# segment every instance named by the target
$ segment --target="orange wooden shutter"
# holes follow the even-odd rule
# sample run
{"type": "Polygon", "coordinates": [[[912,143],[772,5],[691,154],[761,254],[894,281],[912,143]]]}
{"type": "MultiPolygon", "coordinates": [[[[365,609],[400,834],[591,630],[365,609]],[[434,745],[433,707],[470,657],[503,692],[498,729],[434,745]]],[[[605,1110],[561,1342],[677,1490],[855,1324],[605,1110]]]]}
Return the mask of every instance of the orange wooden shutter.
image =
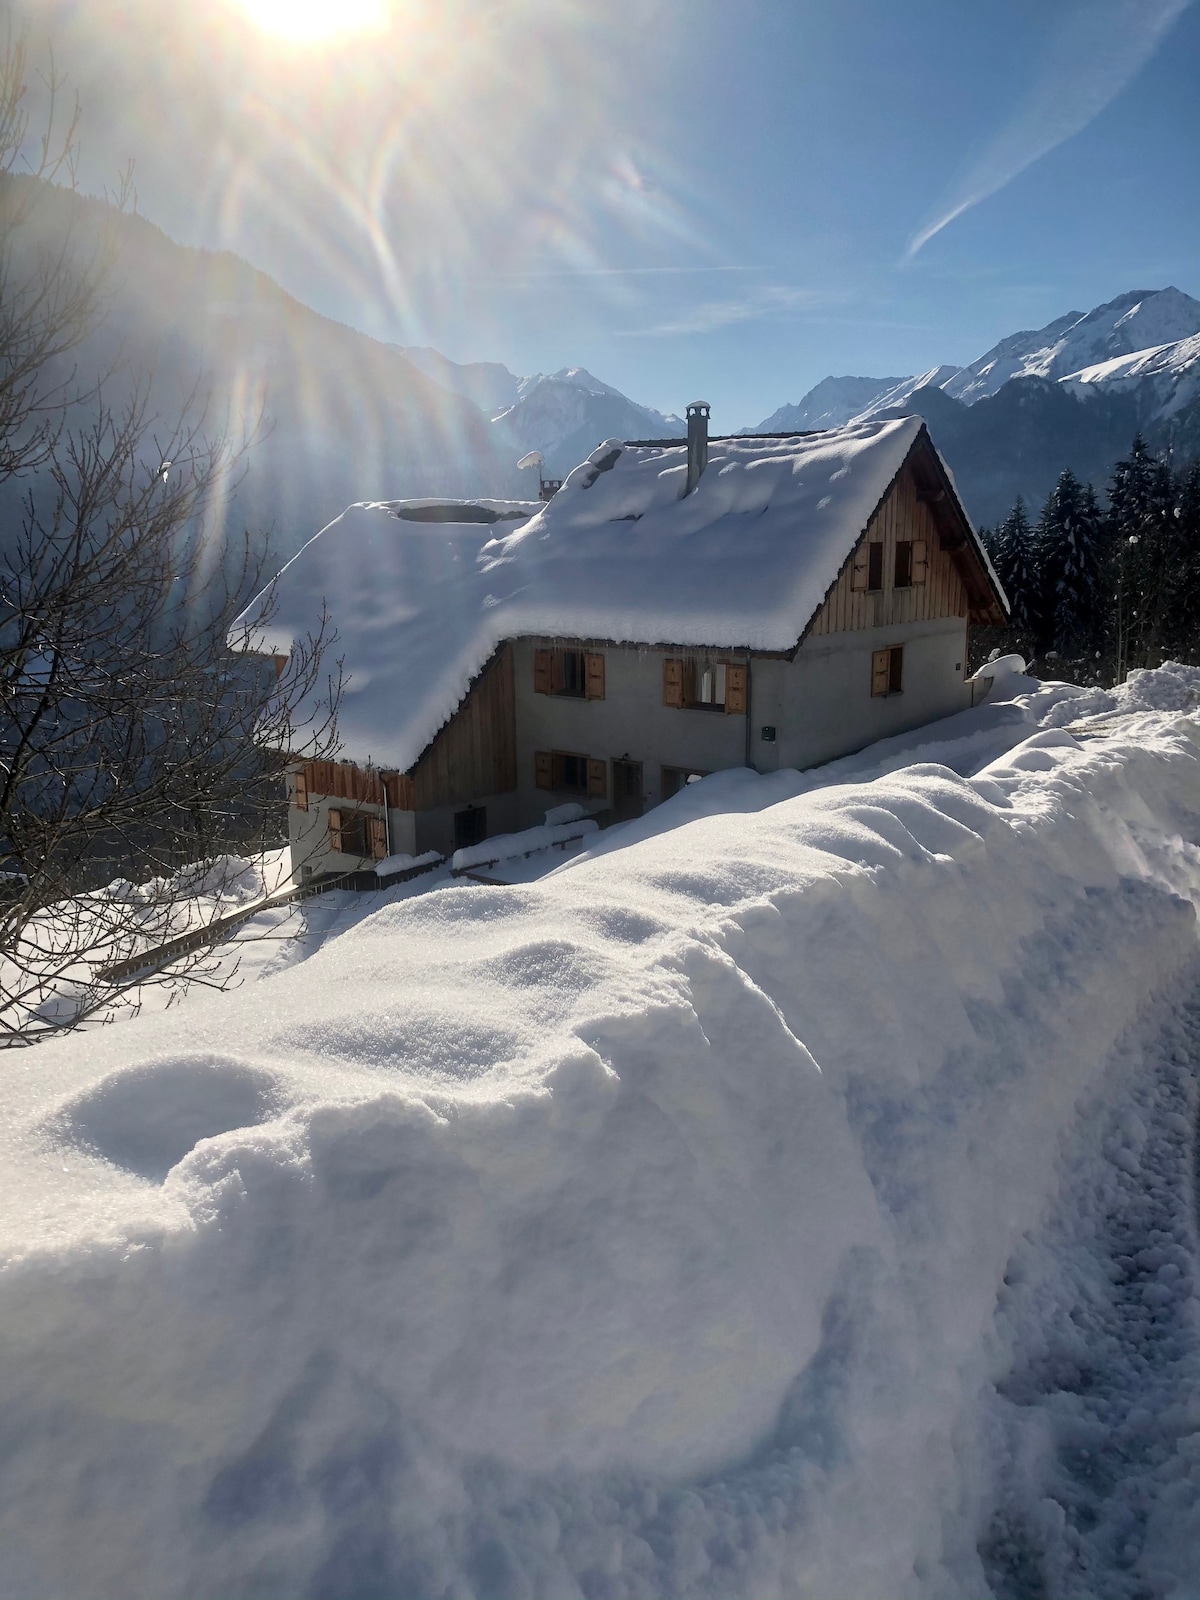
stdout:
{"type": "Polygon", "coordinates": [[[307,774],[303,769],[294,774],[293,803],[298,810],[307,811],[308,807],[308,793],[307,774]]]}
{"type": "Polygon", "coordinates": [[[342,850],[342,814],[340,810],[330,809],[327,815],[327,820],[330,848],[337,853],[342,850]]]}
{"type": "Polygon", "coordinates": [[[607,777],[607,762],[601,759],[588,758],[588,798],[606,798],[608,790],[607,777]]]}
{"type": "Polygon", "coordinates": [[[369,852],[372,858],[377,861],[385,859],[387,854],[386,830],[383,818],[369,817],[367,821],[369,852]]]}
{"type": "Polygon", "coordinates": [[[536,693],[550,694],[552,690],[552,676],[553,652],[548,649],[536,649],[534,653],[534,689],[536,693]]]}
{"type": "Polygon", "coordinates": [[[865,537],[855,549],[852,559],[851,586],[852,591],[865,591],[867,587],[868,573],[868,553],[865,537]]]}
{"type": "Polygon", "coordinates": [[[913,541],[912,550],[912,572],[911,581],[913,585],[924,584],[928,577],[928,543],[924,540],[913,541]]]}
{"type": "Polygon", "coordinates": [[[586,699],[605,699],[605,658],[603,653],[588,653],[585,656],[586,699]]]}
{"type": "Polygon", "coordinates": [[[872,657],[871,692],[872,696],[886,696],[889,691],[890,665],[890,652],[887,648],[873,652],[872,657]]]}
{"type": "Polygon", "coordinates": [[[747,710],[747,666],[739,664],[726,664],[725,709],[727,714],[745,714],[747,710]]]}
{"type": "Polygon", "coordinates": [[[535,786],[541,789],[553,789],[553,777],[552,773],[553,763],[551,752],[535,752],[535,786]]]}
{"type": "Polygon", "coordinates": [[[678,659],[665,659],[663,663],[663,703],[668,706],[682,708],[684,701],[684,662],[678,659]]]}

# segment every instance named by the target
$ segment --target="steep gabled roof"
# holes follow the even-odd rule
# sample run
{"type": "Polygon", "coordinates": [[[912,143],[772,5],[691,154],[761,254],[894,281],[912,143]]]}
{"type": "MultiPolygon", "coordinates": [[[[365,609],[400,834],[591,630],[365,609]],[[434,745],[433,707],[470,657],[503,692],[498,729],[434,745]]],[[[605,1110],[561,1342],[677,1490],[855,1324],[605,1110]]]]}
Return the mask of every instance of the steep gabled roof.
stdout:
{"type": "MultiPolygon", "coordinates": [[[[440,502],[439,521],[429,521],[428,501],[355,505],[303,547],[276,580],[276,617],[254,638],[258,647],[283,652],[311,627],[324,599],[340,637],[347,677],[339,727],[348,754],[407,770],[457,708],[470,684],[503,639],[530,636],[787,651],[796,645],[873,513],[925,429],[921,419],[911,416],[793,437],[712,439],[707,468],[693,494],[680,498],[686,475],[686,446],[604,444],[573,472],[546,506],[516,502],[440,502]],[[504,520],[481,524],[481,509],[504,520]]],[[[242,618],[254,630],[257,600],[242,618]]]]}

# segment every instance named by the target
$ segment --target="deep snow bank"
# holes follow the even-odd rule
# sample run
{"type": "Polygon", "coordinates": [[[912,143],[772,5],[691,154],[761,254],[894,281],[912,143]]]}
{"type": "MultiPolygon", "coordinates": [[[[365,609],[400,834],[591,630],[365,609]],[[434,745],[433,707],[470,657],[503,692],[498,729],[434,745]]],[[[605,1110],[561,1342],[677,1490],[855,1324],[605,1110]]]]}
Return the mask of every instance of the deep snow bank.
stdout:
{"type": "MultiPolygon", "coordinates": [[[[1004,1359],[995,1311],[1008,1265],[1058,1206],[1083,1105],[1109,1082],[1132,1025],[1196,978],[1200,731],[1179,711],[1039,732],[971,779],[931,764],[800,794],[795,775],[729,777],[709,790],[713,813],[520,888],[453,887],[381,909],[297,968],[242,991],[21,1055],[6,1070],[0,1311],[0,1595],[328,1597],[881,1596],[981,1595],[1004,1561],[989,1544],[1001,1488],[988,1395],[1004,1359]]],[[[1066,722],[1069,696],[1041,691],[1048,716],[1066,722]]]]}

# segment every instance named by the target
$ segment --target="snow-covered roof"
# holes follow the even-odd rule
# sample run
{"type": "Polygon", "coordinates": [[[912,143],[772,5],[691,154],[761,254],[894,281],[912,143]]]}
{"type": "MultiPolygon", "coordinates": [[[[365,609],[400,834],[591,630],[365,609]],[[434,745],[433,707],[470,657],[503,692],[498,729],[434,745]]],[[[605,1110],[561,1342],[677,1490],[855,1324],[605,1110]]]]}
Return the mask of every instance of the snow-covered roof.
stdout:
{"type": "Polygon", "coordinates": [[[501,640],[528,635],[658,644],[787,650],[797,643],[922,430],[919,416],[855,424],[801,437],[712,439],[707,468],[694,492],[681,500],[688,458],[685,445],[629,446],[609,440],[573,471],[548,505],[525,502],[397,502],[354,505],[310,541],[284,569],[275,586],[275,615],[267,628],[256,627],[257,600],[244,615],[258,647],[284,653],[312,627],[324,599],[338,633],[347,679],[338,726],[348,755],[404,770],[410,768],[456,707],[501,640]],[[500,519],[481,525],[481,510],[500,519]]]}

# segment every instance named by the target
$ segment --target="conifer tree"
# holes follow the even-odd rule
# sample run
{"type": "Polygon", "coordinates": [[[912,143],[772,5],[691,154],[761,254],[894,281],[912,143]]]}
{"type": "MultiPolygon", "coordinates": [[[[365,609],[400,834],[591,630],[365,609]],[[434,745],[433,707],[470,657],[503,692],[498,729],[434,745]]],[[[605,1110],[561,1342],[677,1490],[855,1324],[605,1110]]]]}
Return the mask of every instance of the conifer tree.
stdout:
{"type": "Polygon", "coordinates": [[[1016,503],[997,531],[997,573],[1008,597],[1010,606],[1011,630],[1016,640],[1027,647],[1036,649],[1040,610],[1040,577],[1034,529],[1025,510],[1023,499],[1019,495],[1016,503]]]}
{"type": "Polygon", "coordinates": [[[1086,651],[1092,638],[1097,609],[1102,543],[1101,517],[1095,493],[1090,485],[1082,485],[1070,469],[1065,469],[1049,497],[1037,529],[1036,542],[1042,578],[1043,645],[1068,658],[1086,651]]]}
{"type": "Polygon", "coordinates": [[[1108,585],[1110,596],[1110,636],[1116,680],[1121,682],[1131,668],[1160,664],[1168,647],[1171,617],[1177,612],[1177,587],[1185,558],[1176,510],[1176,484],[1169,466],[1150,451],[1139,433],[1133,440],[1129,456],[1116,464],[1110,487],[1107,519],[1108,585]]]}

